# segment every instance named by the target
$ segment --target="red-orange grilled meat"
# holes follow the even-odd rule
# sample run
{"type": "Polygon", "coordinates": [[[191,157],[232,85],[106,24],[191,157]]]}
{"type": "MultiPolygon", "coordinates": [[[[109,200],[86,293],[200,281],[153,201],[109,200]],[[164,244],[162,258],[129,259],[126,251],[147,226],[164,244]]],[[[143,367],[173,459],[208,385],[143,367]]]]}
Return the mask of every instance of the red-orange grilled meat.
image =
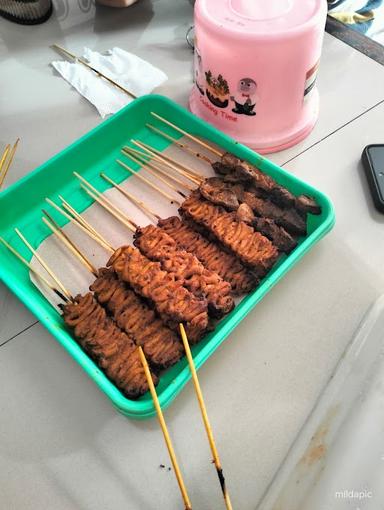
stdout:
{"type": "Polygon", "coordinates": [[[245,223],[236,220],[236,213],[228,213],[221,207],[213,204],[202,198],[198,192],[193,192],[189,198],[185,200],[179,210],[181,215],[191,219],[197,224],[201,225],[211,233],[226,247],[232,251],[243,263],[256,269],[259,275],[263,275],[271,268],[277,259],[278,255],[278,251],[274,245],[265,237],[245,223]]]}
{"type": "MultiPolygon", "coordinates": [[[[146,378],[137,348],[130,336],[119,329],[115,322],[107,316],[103,307],[96,301],[90,292],[83,296],[77,296],[74,303],[68,303],[63,306],[63,317],[66,324],[73,330],[75,338],[83,348],[96,362],[114,384],[128,397],[134,399],[144,394],[148,389],[146,378]]],[[[154,383],[157,383],[157,377],[153,374],[154,383]]]]}
{"type": "Polygon", "coordinates": [[[205,267],[219,274],[225,280],[231,284],[232,290],[235,295],[241,295],[249,292],[255,288],[258,284],[258,278],[251,272],[233,255],[225,251],[216,243],[208,239],[185,222],[176,216],[159,220],[158,225],[174,239],[179,249],[185,249],[195,254],[205,267]]]}
{"type": "Polygon", "coordinates": [[[206,299],[198,299],[180,283],[176,280],[175,276],[161,269],[160,263],[151,261],[134,248],[130,246],[118,248],[108,263],[108,266],[112,266],[120,278],[131,286],[137,293],[150,301],[163,320],[173,329],[178,330],[178,323],[183,322],[186,328],[190,342],[197,342],[204,334],[208,327],[208,307],[206,299]]]}
{"type": "Polygon", "coordinates": [[[234,301],[231,295],[231,285],[220,277],[217,273],[207,269],[204,266],[192,253],[179,249],[175,240],[160,228],[152,225],[146,227],[137,229],[134,243],[146,257],[152,260],[161,262],[161,268],[175,275],[177,280],[195,295],[206,297],[210,314],[214,317],[219,318],[228,313],[234,308],[234,301]]]}
{"type": "Polygon", "coordinates": [[[183,347],[178,335],[166,326],[162,322],[144,300],[137,295],[123,282],[119,280],[115,272],[111,269],[101,268],[99,272],[99,276],[90,287],[99,303],[107,308],[120,328],[132,337],[133,341],[138,345],[142,346],[147,359],[151,366],[161,369],[169,367],[176,363],[183,355],[183,347]]]}

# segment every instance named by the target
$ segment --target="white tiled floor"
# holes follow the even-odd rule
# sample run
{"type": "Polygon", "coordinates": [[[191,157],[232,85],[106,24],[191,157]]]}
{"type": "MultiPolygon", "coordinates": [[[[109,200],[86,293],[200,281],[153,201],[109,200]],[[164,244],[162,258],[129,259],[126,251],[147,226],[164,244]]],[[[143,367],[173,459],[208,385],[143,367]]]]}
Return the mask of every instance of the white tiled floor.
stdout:
{"type": "MultiPolygon", "coordinates": [[[[384,105],[378,106],[356,120],[352,120],[384,99],[384,68],[327,35],[320,74],[321,110],[320,121],[309,138],[296,147],[272,157],[277,162],[289,161],[286,168],[330,195],[336,207],[337,227],[251,313],[199,373],[235,508],[253,510],[342,353],[365,310],[383,290],[384,218],[373,209],[359,160],[363,145],[381,141],[384,105]]],[[[170,464],[156,420],[136,423],[121,417],[54,340],[38,323],[0,347],[0,509],[27,510],[37,509],[74,510],[125,508],[132,510],[178,509],[182,506],[173,474],[158,466],[170,464]]],[[[189,2],[159,1],[145,1],[120,15],[118,11],[99,10],[94,21],[93,8],[80,16],[78,9],[35,30],[15,27],[0,19],[0,54],[3,58],[2,86],[10,95],[0,97],[0,142],[19,136],[23,139],[8,184],[39,164],[100,121],[94,110],[46,67],[53,55],[46,45],[61,41],[78,51],[84,43],[103,50],[115,44],[130,49],[166,70],[171,79],[162,92],[185,105],[190,85],[191,53],[184,43],[184,33],[192,18],[189,2]],[[19,81],[15,86],[11,71],[29,79],[31,93],[27,98],[19,81]]],[[[221,508],[220,494],[190,384],[165,413],[195,508],[202,510],[221,508]]],[[[0,344],[33,323],[33,317],[1,287],[0,292],[0,344]]]]}

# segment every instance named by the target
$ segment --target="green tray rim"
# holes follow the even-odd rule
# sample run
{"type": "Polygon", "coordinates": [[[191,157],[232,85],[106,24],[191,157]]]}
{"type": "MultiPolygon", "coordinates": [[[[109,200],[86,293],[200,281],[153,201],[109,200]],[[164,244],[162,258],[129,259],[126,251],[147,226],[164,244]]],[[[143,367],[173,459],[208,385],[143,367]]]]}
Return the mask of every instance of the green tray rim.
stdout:
{"type": "MultiPolygon", "coordinates": [[[[137,98],[113,116],[104,121],[5,190],[0,193],[0,203],[21,188],[28,186],[30,179],[60,158],[63,154],[77,148],[100,131],[105,131],[116,118],[131,115],[132,111],[142,103],[150,100],[177,111],[181,116],[188,119],[196,129],[190,131],[216,143],[225,149],[258,166],[267,174],[271,174],[278,180],[282,176],[291,183],[303,188],[303,193],[308,193],[315,197],[322,207],[324,218],[321,224],[309,235],[301,243],[262,283],[249,297],[246,302],[241,302],[232,313],[229,320],[211,338],[194,359],[197,369],[202,366],[219,346],[223,343],[238,324],[256,305],[304,255],[332,229],[335,223],[335,212],[330,199],[323,193],[259,154],[229,137],[171,100],[163,96],[152,94],[137,98]]],[[[57,327],[57,322],[48,317],[45,310],[31,300],[27,289],[19,285],[17,279],[0,265],[0,280],[12,290],[15,294],[59,342],[106,395],[121,413],[131,418],[144,419],[152,417],[156,414],[152,401],[137,401],[126,398],[122,394],[85,353],[68,332],[57,327]]],[[[168,407],[191,378],[189,367],[187,365],[159,395],[159,399],[162,409],[168,407]]]]}

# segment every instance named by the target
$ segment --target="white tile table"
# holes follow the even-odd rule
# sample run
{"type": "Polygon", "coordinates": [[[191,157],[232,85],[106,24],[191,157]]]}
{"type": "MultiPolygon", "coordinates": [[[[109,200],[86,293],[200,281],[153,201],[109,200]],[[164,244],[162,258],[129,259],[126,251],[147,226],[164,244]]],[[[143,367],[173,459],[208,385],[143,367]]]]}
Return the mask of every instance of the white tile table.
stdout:
{"type": "MultiPolygon", "coordinates": [[[[383,291],[384,217],[374,212],[359,161],[363,145],[380,141],[384,116],[384,105],[375,106],[384,100],[384,68],[330,36],[326,36],[320,76],[321,117],[311,136],[296,147],[271,157],[279,163],[289,162],[286,168],[329,194],[336,206],[337,227],[262,301],[199,372],[235,509],[252,510],[269,482],[370,303],[383,291]]],[[[182,507],[173,473],[168,471],[169,461],[156,420],[134,423],[117,414],[104,397],[47,332],[1,286],[0,291],[0,401],[0,508],[6,510],[76,510],[125,508],[131,510],[176,510],[182,507]]],[[[55,41],[79,52],[84,43],[101,50],[118,44],[163,67],[171,78],[161,92],[186,105],[191,78],[191,54],[183,38],[192,18],[188,1],[143,1],[127,11],[88,8],[58,3],[58,15],[40,27],[17,27],[0,19],[1,94],[0,99],[0,139],[2,143],[19,136],[23,139],[7,184],[13,182],[100,122],[96,112],[46,65],[55,56],[46,46],[55,41]]],[[[191,384],[165,413],[196,510],[215,510],[223,507],[191,384]]]]}

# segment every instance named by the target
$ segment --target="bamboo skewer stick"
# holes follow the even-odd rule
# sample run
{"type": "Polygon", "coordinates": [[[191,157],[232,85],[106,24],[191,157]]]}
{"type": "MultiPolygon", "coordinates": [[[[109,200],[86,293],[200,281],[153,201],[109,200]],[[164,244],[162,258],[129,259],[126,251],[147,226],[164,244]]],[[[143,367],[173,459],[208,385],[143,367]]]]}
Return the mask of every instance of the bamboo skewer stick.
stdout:
{"type": "Polygon", "coordinates": [[[0,189],[10,168],[20,139],[18,138],[12,148],[9,154],[8,161],[4,160],[4,162],[2,166],[0,166],[0,189]]]}
{"type": "MultiPolygon", "coordinates": [[[[161,163],[165,166],[168,166],[172,170],[185,177],[198,186],[203,183],[205,179],[203,178],[201,178],[197,179],[193,178],[187,174],[181,169],[174,167],[167,162],[165,162],[161,163]]],[[[191,192],[194,191],[195,188],[189,187],[189,188],[191,192]]]]}
{"type": "Polygon", "coordinates": [[[57,44],[53,44],[52,47],[62,53],[76,61],[77,61],[92,71],[100,77],[104,79],[134,99],[138,97],[129,90],[122,86],[117,82],[92,66],[85,60],[81,57],[76,56],[76,55],[57,44]]]}
{"type": "Polygon", "coordinates": [[[179,324],[182,339],[190,369],[195,390],[204,424],[213,458],[227,510],[232,510],[232,507],[229,494],[227,489],[217,448],[215,442],[210,422],[208,416],[200,385],[197,375],[195,366],[186,333],[183,324],[179,324]]]}
{"type": "MultiPolygon", "coordinates": [[[[172,180],[190,191],[193,191],[193,188],[184,181],[181,180],[176,177],[168,172],[167,172],[156,163],[154,162],[155,160],[153,159],[149,161],[144,158],[150,157],[149,154],[145,153],[129,147],[124,147],[122,150],[123,153],[128,156],[132,153],[135,154],[142,164],[144,163],[148,172],[154,175],[154,172],[149,169],[153,168],[154,171],[159,172],[163,175],[168,179],[172,180]]],[[[164,165],[166,163],[160,162],[164,165]]]]}
{"type": "Polygon", "coordinates": [[[90,237],[97,242],[100,246],[109,251],[113,253],[114,251],[113,247],[102,238],[100,234],[95,235],[94,233],[90,231],[83,225],[78,221],[72,217],[65,211],[52,201],[46,197],[47,204],[48,203],[65,217],[71,222],[79,228],[90,237]]]}
{"type": "Polygon", "coordinates": [[[73,243],[68,237],[68,245],[65,238],[65,237],[61,235],[59,230],[55,228],[53,224],[52,224],[43,217],[42,219],[47,226],[51,229],[53,233],[57,235],[58,238],[68,249],[71,245],[70,251],[91,274],[97,278],[98,274],[95,268],[91,269],[92,265],[89,265],[85,256],[73,243]]]}
{"type": "Polygon", "coordinates": [[[103,202],[108,207],[104,207],[115,217],[120,216],[123,221],[122,222],[131,230],[135,228],[135,227],[121,210],[116,206],[107,198],[93,186],[84,178],[75,171],[74,174],[85,186],[81,187],[86,190],[89,195],[99,203],[103,202]],[[92,194],[88,192],[91,190],[92,194]],[[96,200],[97,196],[98,200],[96,200]]]}
{"type": "Polygon", "coordinates": [[[102,241],[106,244],[109,244],[93,227],[90,223],[83,218],[61,195],[58,195],[58,196],[62,203],[62,207],[68,211],[72,216],[86,228],[97,236],[99,236],[102,241]]]}
{"type": "Polygon", "coordinates": [[[0,236],[0,242],[16,257],[27,267],[28,267],[31,272],[40,280],[52,291],[61,299],[65,302],[68,302],[68,298],[61,292],[50,283],[42,274],[32,267],[30,263],[23,257],[6,241],[0,236]]]}
{"type": "MultiPolygon", "coordinates": [[[[156,220],[160,220],[161,219],[159,215],[158,215],[147,206],[141,201],[137,199],[130,193],[124,189],[119,185],[113,181],[113,180],[103,173],[99,175],[115,187],[117,189],[127,198],[133,202],[137,207],[141,208],[148,214],[156,220]]],[[[138,226],[131,220],[130,220],[132,224],[136,227],[138,226]]]]}
{"type": "MultiPolygon", "coordinates": [[[[131,159],[137,163],[143,165],[144,163],[145,167],[145,170],[151,175],[155,177],[161,181],[166,185],[172,189],[177,193],[184,198],[186,198],[186,196],[182,191],[178,189],[171,183],[161,175],[160,175],[150,168],[154,167],[153,166],[152,164],[144,160],[144,162],[142,157],[141,159],[135,158],[134,160],[133,156],[131,159]]],[[[129,154],[129,151],[125,151],[126,156],[131,157],[131,154],[129,154]]],[[[161,171],[160,173],[167,175],[165,172],[161,171]]]]}
{"type": "Polygon", "coordinates": [[[0,160],[0,176],[2,173],[2,169],[9,152],[10,148],[10,144],[7,144],[7,145],[4,150],[0,160]]]}
{"type": "Polygon", "coordinates": [[[131,140],[132,143],[137,146],[149,153],[153,157],[165,164],[165,163],[169,166],[179,168],[183,170],[191,180],[202,181],[203,177],[195,172],[193,169],[187,166],[180,163],[174,159],[157,150],[146,144],[137,140],[131,140]]]}
{"type": "Polygon", "coordinates": [[[163,131],[148,123],[146,125],[149,129],[165,138],[173,143],[183,150],[189,153],[197,158],[202,160],[206,162],[211,165],[215,162],[203,154],[200,153],[194,150],[193,148],[186,144],[181,142],[177,139],[169,135],[163,131]]]}
{"type": "Polygon", "coordinates": [[[199,138],[190,134],[174,124],[159,115],[154,112],[151,112],[152,117],[153,116],[162,122],[170,126],[176,130],[189,138],[210,151],[217,156],[222,157],[224,153],[225,152],[221,152],[217,149],[207,143],[203,141],[199,138]]]}
{"type": "Polygon", "coordinates": [[[90,190],[84,186],[80,186],[84,189],[87,194],[88,194],[106,210],[113,216],[121,223],[127,227],[130,231],[134,233],[136,229],[135,228],[131,223],[130,221],[126,220],[124,216],[115,210],[115,208],[110,207],[107,202],[104,201],[98,196],[90,190]]]}
{"type": "Polygon", "coordinates": [[[184,504],[186,510],[192,510],[191,504],[185,485],[172,443],[169,433],[161,408],[146,358],[141,346],[138,346],[139,353],[146,377],[157,415],[164,437],[176,477],[180,490],[184,504]]]}
{"type": "Polygon", "coordinates": [[[130,167],[123,162],[119,160],[116,160],[118,164],[119,164],[124,168],[129,171],[132,175],[138,178],[157,191],[162,195],[173,203],[176,203],[177,205],[181,205],[181,203],[170,195],[157,186],[149,180],[144,177],[138,172],[136,172],[130,167]]]}
{"type": "Polygon", "coordinates": [[[96,269],[86,257],[86,256],[82,254],[78,248],[53,219],[44,209],[43,212],[48,218],[48,220],[42,216],[43,221],[59,240],[68,248],[71,253],[75,255],[88,270],[96,277],[99,275],[96,269]]]}
{"type": "Polygon", "coordinates": [[[47,272],[67,297],[69,300],[73,301],[73,297],[69,292],[64,286],[59,279],[53,272],[47,264],[37,252],[31,245],[18,228],[14,228],[16,233],[24,243],[30,250],[42,266],[47,272]]]}
{"type": "Polygon", "coordinates": [[[127,151],[123,153],[128,157],[132,159],[136,164],[145,165],[145,169],[152,175],[157,179],[158,179],[164,183],[164,184],[177,193],[185,200],[186,196],[182,191],[177,188],[171,183],[165,179],[160,175],[154,171],[147,167],[150,166],[148,162],[138,159],[127,151]]]}
{"type": "Polygon", "coordinates": [[[70,222],[74,225],[80,229],[85,233],[91,238],[96,241],[99,245],[111,253],[114,253],[116,250],[108,243],[104,244],[102,236],[98,233],[96,231],[96,235],[92,232],[90,231],[80,223],[78,221],[71,217],[64,211],[54,204],[55,205],[57,210],[61,212],[65,217],[69,218],[70,222]]]}

